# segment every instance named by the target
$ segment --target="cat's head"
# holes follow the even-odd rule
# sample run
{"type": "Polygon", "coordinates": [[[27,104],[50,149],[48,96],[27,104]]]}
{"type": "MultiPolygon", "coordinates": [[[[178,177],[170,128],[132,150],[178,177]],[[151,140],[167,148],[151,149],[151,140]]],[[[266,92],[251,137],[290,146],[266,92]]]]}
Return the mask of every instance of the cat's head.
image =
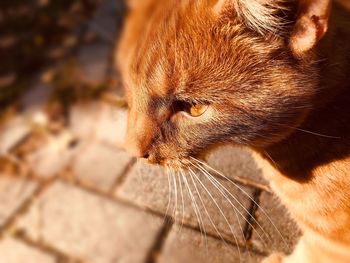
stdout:
{"type": "Polygon", "coordinates": [[[227,143],[232,143],[262,148],[283,138],[302,122],[310,109],[317,84],[317,71],[313,47],[326,30],[326,26],[314,17],[308,20],[311,16],[305,8],[305,3],[314,1],[287,1],[255,0],[144,0],[137,4],[129,15],[119,49],[119,64],[123,75],[129,107],[127,147],[135,156],[147,158],[151,162],[175,167],[191,156],[195,156],[214,146],[227,143]],[[302,6],[302,12],[296,12],[302,6]]]}

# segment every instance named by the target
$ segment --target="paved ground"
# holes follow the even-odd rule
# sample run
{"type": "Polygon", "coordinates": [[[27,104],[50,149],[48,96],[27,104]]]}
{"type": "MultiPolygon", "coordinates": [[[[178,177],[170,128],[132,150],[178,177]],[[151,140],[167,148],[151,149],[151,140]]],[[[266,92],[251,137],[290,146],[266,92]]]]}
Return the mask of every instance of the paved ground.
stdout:
{"type": "MultiPolygon", "coordinates": [[[[120,148],[125,129],[126,113],[123,102],[118,76],[111,66],[112,56],[120,23],[116,18],[122,11],[116,0],[104,1],[94,18],[83,28],[88,41],[83,40],[72,54],[80,76],[79,83],[98,85],[102,83],[112,83],[116,89],[106,91],[99,100],[88,100],[70,104],[62,111],[55,112],[55,104],[50,103],[54,89],[47,80],[52,74],[52,68],[33,76],[32,88],[19,103],[21,110],[12,115],[0,129],[0,229],[2,234],[0,241],[0,263],[25,262],[121,262],[140,263],[159,262],[163,263],[178,262],[257,262],[272,251],[290,251],[298,236],[298,231],[277,199],[273,196],[248,152],[235,148],[224,148],[213,154],[208,161],[211,166],[225,174],[229,178],[223,178],[211,170],[213,177],[209,178],[199,173],[196,178],[187,175],[183,178],[180,174],[169,175],[162,169],[149,166],[132,158],[120,148]]],[[[70,57],[53,66],[54,69],[71,61],[70,57]]]]}

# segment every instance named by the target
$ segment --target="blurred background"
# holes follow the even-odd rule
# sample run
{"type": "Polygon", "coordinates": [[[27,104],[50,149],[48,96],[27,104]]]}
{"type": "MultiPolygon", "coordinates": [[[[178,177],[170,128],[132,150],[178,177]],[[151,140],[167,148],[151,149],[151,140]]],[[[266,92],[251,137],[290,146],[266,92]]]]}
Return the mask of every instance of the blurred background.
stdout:
{"type": "Polygon", "coordinates": [[[126,126],[127,106],[124,99],[120,76],[114,65],[113,58],[127,10],[122,0],[1,0],[0,5],[0,245],[0,263],[43,262],[216,262],[257,262],[264,256],[274,251],[289,252],[300,234],[272,193],[249,153],[242,149],[226,147],[212,154],[208,160],[210,165],[224,173],[227,178],[214,174],[212,180],[198,174],[204,185],[198,184],[190,177],[185,185],[179,174],[168,174],[160,168],[152,167],[130,157],[121,147],[126,126]]]}

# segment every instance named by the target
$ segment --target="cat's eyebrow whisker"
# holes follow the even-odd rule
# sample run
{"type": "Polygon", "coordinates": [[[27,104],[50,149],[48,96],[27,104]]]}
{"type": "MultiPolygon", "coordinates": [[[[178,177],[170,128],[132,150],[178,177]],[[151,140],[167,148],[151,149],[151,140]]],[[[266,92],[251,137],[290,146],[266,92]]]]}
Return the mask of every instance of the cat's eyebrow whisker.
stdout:
{"type": "MultiPolygon", "coordinates": [[[[233,236],[236,243],[240,259],[241,259],[241,253],[240,248],[236,235],[235,235],[230,223],[222,210],[215,199],[207,188],[194,172],[192,174],[200,184],[205,191],[211,199],[223,217],[225,222],[228,226],[232,235],[233,236]]],[[[223,241],[224,239],[221,234],[219,234],[223,241]]],[[[214,227],[218,233],[220,233],[219,232],[216,227],[214,227]]],[[[225,240],[225,244],[227,244],[225,240]]]]}
{"type": "Polygon", "coordinates": [[[191,202],[194,209],[195,215],[196,215],[199,226],[200,231],[202,236],[205,236],[206,238],[206,233],[204,225],[199,209],[198,209],[196,201],[193,195],[190,187],[187,180],[185,175],[184,174],[182,170],[180,170],[180,172],[181,174],[188,191],[191,202]]]}
{"type": "MultiPolygon", "coordinates": [[[[232,202],[225,192],[227,192],[243,209],[247,214],[249,217],[253,219],[255,224],[260,228],[264,235],[265,235],[272,241],[270,237],[255,218],[228,189],[224,186],[214,177],[207,171],[202,167],[196,166],[194,167],[198,169],[202,172],[202,173],[206,175],[208,180],[212,183],[219,192],[229,203],[234,210],[236,215],[237,221],[239,224],[239,221],[237,213],[241,216],[242,219],[246,221],[248,225],[254,229],[256,228],[245,218],[245,217],[237,208],[232,202]]],[[[261,240],[264,244],[265,243],[263,238],[262,237],[259,233],[260,232],[256,232],[258,236],[261,240]]],[[[243,236],[244,232],[240,226],[243,236]]]]}
{"type": "Polygon", "coordinates": [[[281,238],[284,243],[284,246],[287,247],[287,243],[283,236],[279,230],[270,217],[265,210],[241,187],[229,178],[220,172],[210,166],[206,163],[199,160],[193,157],[190,158],[192,159],[198,163],[201,164],[214,172],[218,175],[225,179],[229,182],[236,187],[253,202],[262,212],[266,217],[273,227],[277,232],[281,238]]]}

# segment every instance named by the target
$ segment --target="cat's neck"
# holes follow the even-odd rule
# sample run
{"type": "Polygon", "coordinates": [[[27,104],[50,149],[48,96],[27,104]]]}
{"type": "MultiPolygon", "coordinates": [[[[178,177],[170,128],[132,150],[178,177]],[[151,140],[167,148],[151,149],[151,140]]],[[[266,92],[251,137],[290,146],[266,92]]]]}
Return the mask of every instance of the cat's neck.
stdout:
{"type": "Polygon", "coordinates": [[[273,163],[283,174],[296,180],[306,181],[313,176],[313,171],[318,167],[322,165],[326,165],[334,161],[347,159],[350,155],[350,47],[350,21],[343,10],[336,6],[335,9],[335,20],[331,22],[330,31],[327,38],[321,43],[319,51],[324,59],[320,72],[321,79],[319,92],[315,100],[314,108],[301,126],[296,129],[288,138],[265,149],[261,150],[262,155],[273,163]]]}

